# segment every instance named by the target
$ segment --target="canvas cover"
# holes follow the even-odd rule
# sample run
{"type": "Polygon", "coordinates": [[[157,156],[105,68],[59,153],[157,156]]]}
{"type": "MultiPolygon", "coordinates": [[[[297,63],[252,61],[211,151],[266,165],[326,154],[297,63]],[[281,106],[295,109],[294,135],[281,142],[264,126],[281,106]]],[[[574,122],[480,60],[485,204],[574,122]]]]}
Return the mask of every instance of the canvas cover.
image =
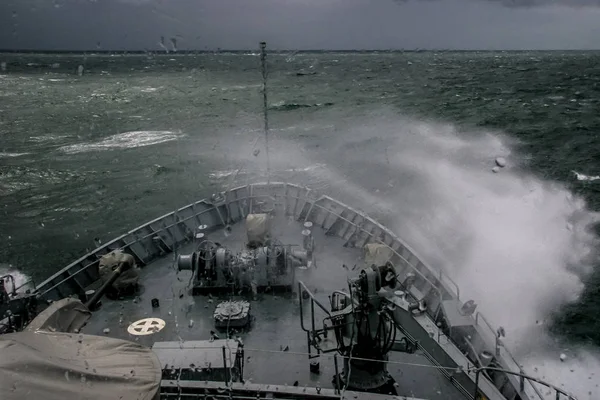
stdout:
{"type": "Polygon", "coordinates": [[[372,265],[379,266],[383,266],[389,261],[393,254],[392,250],[387,246],[383,244],[375,243],[370,243],[364,246],[364,252],[365,264],[367,267],[372,265]]]}
{"type": "Polygon", "coordinates": [[[25,329],[29,331],[44,330],[54,332],[78,332],[91,317],[91,313],[89,309],[77,299],[71,298],[65,298],[54,302],[32,320],[25,329]]]}
{"type": "Polygon", "coordinates": [[[270,220],[268,214],[249,214],[246,219],[246,228],[248,241],[248,245],[252,247],[257,247],[265,245],[269,237],[270,231],[270,220]]]}
{"type": "Polygon", "coordinates": [[[48,400],[116,400],[153,400],[159,397],[161,370],[158,358],[151,350],[136,343],[114,338],[80,334],[42,331],[24,332],[0,335],[0,399],[7,400],[41,399],[48,400]]]}
{"type": "Polygon", "coordinates": [[[111,277],[112,273],[118,265],[123,264],[124,268],[121,274],[112,285],[113,289],[118,292],[130,290],[133,286],[137,284],[139,279],[139,273],[133,256],[120,250],[114,250],[102,256],[99,262],[99,273],[102,280],[106,281],[111,277]]]}

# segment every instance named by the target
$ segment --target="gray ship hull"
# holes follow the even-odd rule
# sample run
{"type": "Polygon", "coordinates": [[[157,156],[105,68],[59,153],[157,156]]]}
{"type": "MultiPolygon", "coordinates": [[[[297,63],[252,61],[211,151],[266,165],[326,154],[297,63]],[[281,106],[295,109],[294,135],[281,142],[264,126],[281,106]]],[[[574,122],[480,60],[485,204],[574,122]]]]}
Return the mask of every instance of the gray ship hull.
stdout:
{"type": "MultiPolygon", "coordinates": [[[[179,343],[179,350],[185,349],[185,343],[207,340],[215,334],[213,315],[216,305],[225,299],[250,301],[252,321],[249,328],[236,330],[232,336],[243,339],[244,383],[235,383],[236,391],[256,399],[256,392],[285,394],[286,398],[307,398],[318,395],[340,397],[331,380],[342,360],[330,353],[320,355],[318,375],[309,369],[307,333],[300,329],[301,308],[306,326],[310,302],[300,298],[297,293],[264,289],[253,297],[246,293],[229,293],[211,296],[193,296],[190,286],[192,275],[190,271],[177,271],[175,255],[191,253],[196,246],[193,242],[197,227],[202,225],[207,238],[231,249],[240,250],[246,239],[242,221],[252,212],[274,212],[273,236],[284,243],[302,245],[303,222],[312,221],[316,262],[311,268],[296,270],[295,281],[302,281],[318,301],[328,305],[331,291],[345,289],[348,278],[355,277],[364,265],[363,247],[369,243],[383,244],[391,250],[390,262],[394,265],[398,278],[413,274],[414,282],[406,293],[411,299],[428,305],[422,313],[414,313],[391,292],[387,300],[396,306],[394,313],[402,336],[415,347],[415,352],[391,351],[387,367],[399,395],[425,399],[471,399],[476,391],[487,399],[541,399],[536,383],[518,376],[524,373],[507,349],[500,344],[496,330],[478,313],[457,316],[454,311],[462,306],[459,288],[447,275],[428,266],[405,244],[388,229],[359,211],[329,197],[317,194],[309,189],[286,183],[265,183],[238,187],[206,200],[194,203],[149,222],[101,246],[58,272],[36,288],[40,300],[57,300],[70,296],[83,296],[101,285],[98,269],[100,257],[118,248],[133,256],[140,269],[139,291],[135,295],[114,299],[103,298],[101,306],[83,329],[82,333],[126,339],[151,347],[157,343],[179,343]],[[131,334],[130,324],[146,318],[156,318],[164,321],[164,329],[148,335],[131,334]],[[480,356],[492,354],[497,371],[480,369],[490,365],[480,356]]],[[[183,394],[181,387],[222,390],[224,382],[204,381],[181,383],[164,376],[161,391],[163,398],[172,398],[173,393],[183,394]]],[[[212,362],[199,356],[193,363],[194,367],[212,362]]],[[[377,398],[371,394],[357,393],[353,398],[377,398]]],[[[162,350],[163,362],[173,355],[162,350]]],[[[186,365],[170,365],[175,370],[186,365]]]]}

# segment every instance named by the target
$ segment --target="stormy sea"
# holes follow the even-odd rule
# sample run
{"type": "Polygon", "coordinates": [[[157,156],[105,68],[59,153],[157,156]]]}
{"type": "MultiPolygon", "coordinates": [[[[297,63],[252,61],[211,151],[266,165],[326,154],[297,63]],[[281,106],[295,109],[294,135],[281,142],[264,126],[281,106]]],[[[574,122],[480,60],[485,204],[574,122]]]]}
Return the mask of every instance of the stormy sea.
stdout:
{"type": "Polygon", "coordinates": [[[433,266],[447,271],[461,287],[461,299],[474,299],[491,322],[506,329],[506,342],[529,373],[562,385],[582,399],[600,399],[600,243],[600,52],[283,52],[268,54],[269,171],[263,130],[262,77],[257,53],[220,53],[184,54],[0,54],[0,273],[10,272],[39,282],[95,247],[143,223],[220,190],[269,178],[305,184],[366,211],[394,231],[433,266]],[[504,158],[504,168],[496,167],[496,158],[504,158]]]}

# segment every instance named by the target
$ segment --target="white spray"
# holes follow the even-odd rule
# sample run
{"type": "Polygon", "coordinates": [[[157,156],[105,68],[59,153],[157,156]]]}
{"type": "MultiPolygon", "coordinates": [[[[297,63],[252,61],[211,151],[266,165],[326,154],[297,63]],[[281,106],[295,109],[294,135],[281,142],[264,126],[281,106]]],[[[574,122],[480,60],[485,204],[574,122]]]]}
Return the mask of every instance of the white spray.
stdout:
{"type": "MultiPolygon", "coordinates": [[[[273,173],[281,175],[293,170],[293,177],[310,185],[325,186],[327,192],[371,213],[383,223],[391,228],[435,268],[444,268],[460,286],[462,300],[474,299],[491,322],[506,329],[506,344],[532,375],[542,377],[573,392],[580,399],[600,399],[600,392],[593,374],[600,378],[600,363],[591,349],[565,347],[547,334],[546,326],[549,315],[567,302],[575,300],[583,288],[581,278],[590,272],[593,259],[591,250],[599,241],[587,228],[600,217],[587,210],[584,201],[574,196],[560,184],[546,181],[523,171],[519,154],[512,154],[510,140],[500,134],[479,131],[459,132],[451,125],[417,121],[379,114],[376,118],[344,119],[343,127],[335,117],[336,134],[321,134],[318,148],[303,138],[300,144],[286,128],[286,140],[279,139],[272,142],[271,166],[273,173]],[[508,165],[495,174],[492,169],[498,156],[505,158],[508,165]],[[566,361],[560,361],[560,354],[567,352],[566,361]],[[298,179],[298,171],[303,171],[304,176],[298,179]]],[[[306,130],[297,125],[299,133],[306,137],[306,130]]],[[[322,123],[331,127],[331,119],[322,123]]],[[[254,166],[262,169],[260,161],[254,166]]]]}

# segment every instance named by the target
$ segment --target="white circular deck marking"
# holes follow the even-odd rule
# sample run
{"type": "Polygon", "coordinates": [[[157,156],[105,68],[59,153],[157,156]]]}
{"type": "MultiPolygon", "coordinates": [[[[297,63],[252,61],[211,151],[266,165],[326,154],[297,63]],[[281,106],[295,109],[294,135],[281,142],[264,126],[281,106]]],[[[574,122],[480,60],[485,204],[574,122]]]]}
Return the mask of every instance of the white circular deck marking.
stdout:
{"type": "Polygon", "coordinates": [[[165,321],[159,318],[146,318],[137,321],[131,324],[127,329],[130,334],[135,335],[149,335],[158,332],[164,328],[166,324],[165,321]]]}

